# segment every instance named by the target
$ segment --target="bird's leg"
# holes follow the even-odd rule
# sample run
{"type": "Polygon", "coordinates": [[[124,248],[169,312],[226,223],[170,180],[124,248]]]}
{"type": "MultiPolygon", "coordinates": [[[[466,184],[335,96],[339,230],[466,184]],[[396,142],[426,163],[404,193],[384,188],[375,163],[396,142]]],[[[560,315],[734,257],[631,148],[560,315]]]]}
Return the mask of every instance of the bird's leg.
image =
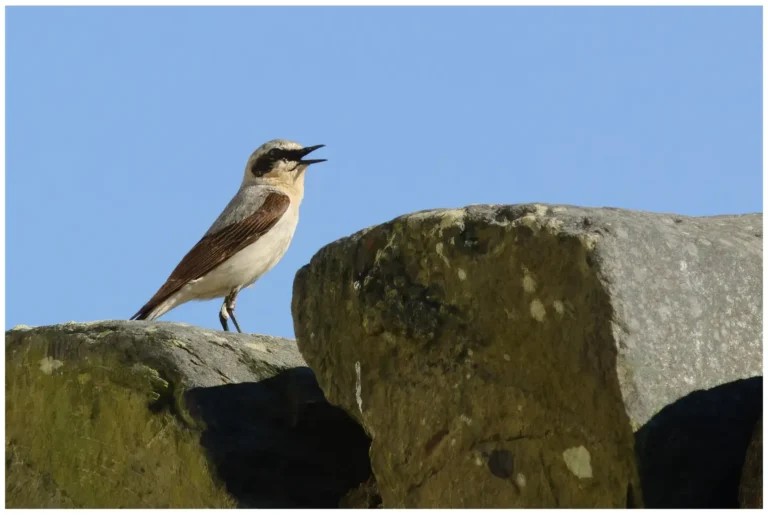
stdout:
{"type": "Polygon", "coordinates": [[[227,320],[229,316],[227,312],[227,298],[225,298],[220,310],[219,315],[219,319],[224,331],[229,331],[227,320]]]}
{"type": "Polygon", "coordinates": [[[235,303],[239,290],[234,290],[229,296],[225,298],[226,309],[236,328],[239,333],[243,333],[242,332],[239,325],[235,317],[235,303]]]}

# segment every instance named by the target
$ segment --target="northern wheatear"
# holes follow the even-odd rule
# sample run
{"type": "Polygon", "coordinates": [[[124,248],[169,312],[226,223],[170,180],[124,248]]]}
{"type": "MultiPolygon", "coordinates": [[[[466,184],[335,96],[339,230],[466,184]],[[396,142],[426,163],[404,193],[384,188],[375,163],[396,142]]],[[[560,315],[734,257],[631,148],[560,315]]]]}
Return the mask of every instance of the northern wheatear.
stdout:
{"type": "Polygon", "coordinates": [[[218,316],[223,328],[228,331],[227,319],[231,317],[238,331],[242,332],[235,316],[235,301],[239,290],[250,285],[277,264],[288,248],[297,227],[299,208],[304,192],[304,173],[310,164],[321,162],[326,159],[304,160],[305,155],[325,145],[318,145],[305,148],[293,141],[277,139],[264,144],[251,154],[246,165],[242,183],[236,194],[203,237],[183,258],[160,289],[130,320],[154,320],[174,308],[191,300],[203,300],[225,297],[218,316]]]}

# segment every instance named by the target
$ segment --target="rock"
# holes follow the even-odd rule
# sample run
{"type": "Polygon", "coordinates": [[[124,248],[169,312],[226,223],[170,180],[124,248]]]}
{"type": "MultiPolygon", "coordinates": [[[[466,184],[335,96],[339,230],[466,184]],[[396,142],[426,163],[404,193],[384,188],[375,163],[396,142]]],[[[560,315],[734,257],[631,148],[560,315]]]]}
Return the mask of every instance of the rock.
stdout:
{"type": "Polygon", "coordinates": [[[762,418],[755,425],[748,448],[740,482],[739,495],[739,507],[750,509],[762,509],[763,505],[763,493],[762,489],[763,483],[763,469],[762,465],[763,457],[762,442],[763,444],[762,418]]]}
{"type": "Polygon", "coordinates": [[[357,418],[372,438],[371,461],[384,507],[608,507],[643,506],[643,497],[633,435],[663,409],[691,393],[761,374],[762,310],[762,223],[760,214],[696,218],[634,211],[539,205],[476,206],[461,209],[418,212],[362,231],[324,247],[296,275],[292,308],[299,348],[329,400],[357,418]]]}
{"type": "Polygon", "coordinates": [[[359,485],[359,487],[351,490],[341,499],[339,507],[349,509],[372,509],[381,508],[381,497],[376,484],[375,477],[371,476],[368,481],[359,485]]]}
{"type": "Polygon", "coordinates": [[[368,439],[361,428],[340,409],[328,404],[292,340],[219,332],[172,323],[110,321],[12,330],[6,333],[6,507],[148,508],[255,507],[336,507],[343,495],[369,477],[368,439]]]}

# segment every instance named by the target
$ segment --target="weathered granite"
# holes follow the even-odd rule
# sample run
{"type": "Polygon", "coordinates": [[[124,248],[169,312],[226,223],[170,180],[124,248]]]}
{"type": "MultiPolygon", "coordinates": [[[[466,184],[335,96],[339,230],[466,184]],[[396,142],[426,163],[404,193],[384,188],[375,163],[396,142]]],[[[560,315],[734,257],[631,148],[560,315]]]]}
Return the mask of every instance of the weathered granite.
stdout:
{"type": "Polygon", "coordinates": [[[692,392],[762,374],[762,220],[759,214],[699,218],[614,209],[538,205],[478,206],[413,213],[324,246],[296,276],[292,309],[299,347],[330,401],[347,409],[372,435],[371,461],[385,507],[616,507],[643,504],[633,434],[664,408],[692,392]]]}
{"type": "Polygon", "coordinates": [[[328,404],[292,340],[262,336],[225,333],[175,323],[108,321],[10,330],[6,334],[6,507],[142,507],[336,507],[343,495],[369,477],[368,440],[361,428],[340,409],[328,404]]]}
{"type": "Polygon", "coordinates": [[[356,488],[351,490],[341,499],[339,507],[350,509],[372,509],[381,508],[381,497],[376,484],[375,477],[371,476],[368,481],[362,483],[356,488]]]}

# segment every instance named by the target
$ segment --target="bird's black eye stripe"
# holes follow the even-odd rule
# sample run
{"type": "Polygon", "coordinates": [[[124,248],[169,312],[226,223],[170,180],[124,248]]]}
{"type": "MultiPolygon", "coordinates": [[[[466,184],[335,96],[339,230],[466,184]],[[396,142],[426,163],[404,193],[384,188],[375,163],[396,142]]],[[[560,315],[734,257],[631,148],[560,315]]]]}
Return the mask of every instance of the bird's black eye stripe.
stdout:
{"type": "Polygon", "coordinates": [[[255,176],[260,177],[269,172],[274,164],[275,160],[273,157],[268,154],[262,156],[255,161],[251,168],[251,171],[255,176]]]}
{"type": "Polygon", "coordinates": [[[254,175],[258,177],[262,176],[270,171],[275,163],[281,159],[287,159],[287,154],[284,149],[277,148],[273,148],[265,154],[258,158],[252,166],[251,171],[254,175]]]}

